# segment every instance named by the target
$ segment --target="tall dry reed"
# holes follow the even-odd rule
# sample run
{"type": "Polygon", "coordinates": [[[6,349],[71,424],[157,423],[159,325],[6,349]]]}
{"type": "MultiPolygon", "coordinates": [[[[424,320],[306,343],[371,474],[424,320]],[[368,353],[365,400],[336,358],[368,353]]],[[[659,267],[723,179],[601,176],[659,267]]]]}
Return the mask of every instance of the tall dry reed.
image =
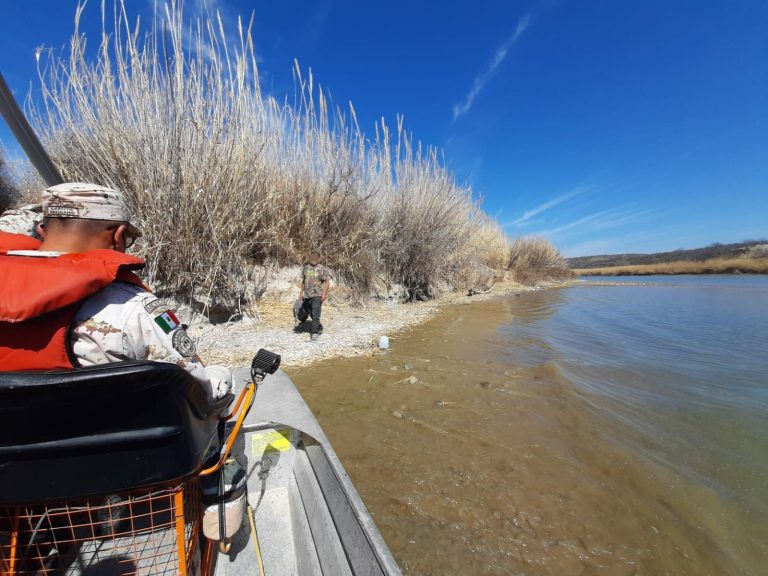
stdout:
{"type": "Polygon", "coordinates": [[[295,64],[295,95],[284,102],[262,94],[250,25],[227,32],[219,15],[188,19],[176,0],[161,6],[148,30],[129,20],[123,0],[110,4],[102,3],[103,31],[95,54],[86,54],[86,37],[78,29],[84,6],[77,6],[74,35],[64,56],[49,54],[40,59],[43,105],[33,108],[34,122],[66,180],[93,181],[125,190],[144,235],[139,250],[148,261],[148,281],[162,291],[190,300],[233,307],[254,296],[249,277],[254,264],[299,264],[311,249],[319,249],[341,280],[363,294],[379,279],[402,285],[410,298],[430,297],[441,286],[455,286],[467,280],[475,269],[496,270],[509,266],[509,242],[498,224],[484,214],[470,188],[458,184],[440,161],[436,149],[424,149],[407,133],[400,118],[394,134],[382,120],[371,139],[363,135],[351,104],[346,112],[334,106],[312,77],[295,64]]]}

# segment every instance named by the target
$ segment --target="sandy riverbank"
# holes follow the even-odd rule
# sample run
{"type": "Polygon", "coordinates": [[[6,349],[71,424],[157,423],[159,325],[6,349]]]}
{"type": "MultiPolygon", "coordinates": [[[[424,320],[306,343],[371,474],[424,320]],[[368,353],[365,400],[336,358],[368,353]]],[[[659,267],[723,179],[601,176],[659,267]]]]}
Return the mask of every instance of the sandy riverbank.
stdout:
{"type": "Polygon", "coordinates": [[[318,341],[312,342],[307,331],[295,332],[292,314],[292,301],[286,298],[260,300],[253,314],[240,321],[222,324],[197,323],[189,329],[190,335],[198,341],[198,353],[208,362],[230,365],[248,365],[258,348],[266,348],[282,355],[284,366],[302,366],[321,360],[336,357],[347,357],[374,353],[379,336],[386,335],[391,339],[397,337],[397,333],[432,317],[446,306],[471,303],[491,298],[534,290],[553,285],[544,283],[539,286],[531,287],[508,281],[498,283],[487,293],[469,296],[465,293],[447,293],[437,299],[425,302],[403,303],[392,300],[379,300],[360,305],[334,301],[331,297],[323,307],[322,318],[325,332],[318,341]]]}

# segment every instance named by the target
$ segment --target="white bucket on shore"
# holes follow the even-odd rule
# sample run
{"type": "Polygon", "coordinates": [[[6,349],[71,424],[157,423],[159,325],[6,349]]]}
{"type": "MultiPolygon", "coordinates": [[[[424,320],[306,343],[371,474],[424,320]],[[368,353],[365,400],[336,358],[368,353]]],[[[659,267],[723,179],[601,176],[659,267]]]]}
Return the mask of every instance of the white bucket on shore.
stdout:
{"type": "Polygon", "coordinates": [[[389,338],[386,336],[381,336],[379,340],[378,345],[380,349],[385,350],[389,348],[389,338]]]}

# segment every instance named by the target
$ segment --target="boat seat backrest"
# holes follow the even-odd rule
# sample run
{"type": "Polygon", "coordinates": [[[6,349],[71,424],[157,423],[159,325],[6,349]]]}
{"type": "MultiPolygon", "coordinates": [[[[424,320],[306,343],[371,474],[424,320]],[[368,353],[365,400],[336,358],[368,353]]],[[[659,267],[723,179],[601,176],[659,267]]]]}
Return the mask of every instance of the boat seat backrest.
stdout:
{"type": "Polygon", "coordinates": [[[148,362],[123,362],[64,371],[46,372],[0,372],[0,505],[48,501],[116,492],[178,480],[198,471],[217,438],[217,424],[232,399],[231,394],[212,405],[202,384],[175,364],[148,362]]]}

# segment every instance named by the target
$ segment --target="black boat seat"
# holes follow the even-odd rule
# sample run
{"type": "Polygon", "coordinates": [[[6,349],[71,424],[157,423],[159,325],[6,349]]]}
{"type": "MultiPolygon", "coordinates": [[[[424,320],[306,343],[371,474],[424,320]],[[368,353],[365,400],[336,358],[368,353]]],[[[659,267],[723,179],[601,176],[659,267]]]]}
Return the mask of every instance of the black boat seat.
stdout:
{"type": "Polygon", "coordinates": [[[150,362],[122,362],[72,370],[48,372],[0,372],[0,505],[34,503],[111,493],[178,480],[193,474],[201,468],[211,445],[218,442],[217,425],[233,398],[231,394],[211,404],[203,385],[183,369],[173,364],[150,362]]]}

